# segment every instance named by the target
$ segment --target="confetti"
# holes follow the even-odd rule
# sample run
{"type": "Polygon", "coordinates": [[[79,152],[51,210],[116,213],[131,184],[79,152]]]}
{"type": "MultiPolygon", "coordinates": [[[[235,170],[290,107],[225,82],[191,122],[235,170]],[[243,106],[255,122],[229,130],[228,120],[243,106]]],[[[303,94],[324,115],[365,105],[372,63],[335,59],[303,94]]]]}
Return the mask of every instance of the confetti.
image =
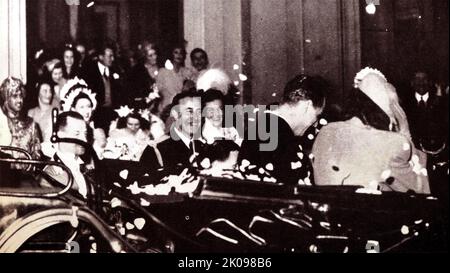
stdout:
{"type": "Polygon", "coordinates": [[[312,154],[313,153],[309,154],[309,159],[312,160],[314,159],[314,155],[312,154]]]}
{"type": "Polygon", "coordinates": [[[265,169],[269,171],[273,171],[274,169],[274,167],[272,163],[268,163],[267,165],[266,163],[265,169]]]}
{"type": "Polygon", "coordinates": [[[265,170],[263,168],[259,168],[259,170],[258,171],[260,175],[261,173],[261,175],[265,174],[265,170]]]}
{"type": "Polygon", "coordinates": [[[166,60],[165,64],[165,68],[168,70],[173,70],[174,68],[174,67],[171,61],[170,60],[166,60]]]}
{"type": "Polygon", "coordinates": [[[238,81],[234,81],[234,85],[237,86],[239,86],[240,82],[238,81]]]}
{"type": "Polygon", "coordinates": [[[137,195],[137,194],[141,193],[141,189],[139,187],[137,182],[134,182],[133,184],[127,187],[127,189],[129,189],[133,195],[137,195]]]}
{"type": "Polygon", "coordinates": [[[120,177],[125,180],[128,178],[128,174],[129,174],[128,170],[124,169],[126,170],[122,170],[119,174],[120,177]]]}
{"type": "Polygon", "coordinates": [[[323,126],[327,125],[328,123],[328,121],[326,119],[322,118],[319,120],[319,124],[323,126]]]}
{"type": "Polygon", "coordinates": [[[308,177],[304,179],[304,183],[309,186],[313,185],[312,184],[311,181],[309,177],[308,177]]]}
{"type": "Polygon", "coordinates": [[[201,168],[208,169],[211,167],[211,163],[209,158],[205,158],[201,161],[200,165],[203,167],[201,168]]]}
{"type": "Polygon", "coordinates": [[[278,181],[274,178],[272,177],[264,177],[263,180],[264,182],[275,183],[278,181]]]}
{"type": "Polygon", "coordinates": [[[277,93],[272,93],[272,97],[276,97],[277,95],[277,93]]]}
{"type": "Polygon", "coordinates": [[[138,218],[134,220],[134,224],[138,230],[142,230],[144,226],[146,223],[145,219],[143,218],[138,218]]]}
{"type": "Polygon", "coordinates": [[[308,137],[309,140],[313,140],[314,139],[314,135],[313,134],[309,134],[308,137]]]}
{"type": "Polygon", "coordinates": [[[243,168],[250,166],[251,163],[247,160],[245,159],[243,159],[241,163],[241,166],[245,167],[243,168]]]}
{"type": "Polygon", "coordinates": [[[122,251],[122,247],[120,243],[118,241],[114,240],[110,242],[110,245],[114,252],[119,253],[122,251]]]}
{"type": "Polygon", "coordinates": [[[403,235],[405,235],[409,234],[409,227],[405,225],[404,224],[401,228],[401,230],[400,230],[403,235]]]}
{"type": "Polygon", "coordinates": [[[247,76],[241,73],[239,74],[239,78],[241,81],[245,81],[249,78],[247,76]]]}
{"type": "Polygon", "coordinates": [[[234,64],[233,67],[234,70],[239,70],[240,66],[238,64],[234,64]]]}
{"type": "Polygon", "coordinates": [[[121,205],[121,202],[118,198],[114,197],[111,201],[111,207],[113,208],[117,207],[121,205]]]}
{"type": "Polygon", "coordinates": [[[141,206],[148,207],[146,206],[150,206],[150,202],[146,201],[145,199],[141,198],[140,201],[141,206]]]}
{"type": "Polygon", "coordinates": [[[132,224],[128,222],[127,222],[125,226],[127,230],[131,230],[135,228],[136,227],[132,224]]]}
{"type": "Polygon", "coordinates": [[[302,163],[299,161],[297,162],[291,162],[291,169],[294,170],[298,169],[302,167],[302,163]]]}

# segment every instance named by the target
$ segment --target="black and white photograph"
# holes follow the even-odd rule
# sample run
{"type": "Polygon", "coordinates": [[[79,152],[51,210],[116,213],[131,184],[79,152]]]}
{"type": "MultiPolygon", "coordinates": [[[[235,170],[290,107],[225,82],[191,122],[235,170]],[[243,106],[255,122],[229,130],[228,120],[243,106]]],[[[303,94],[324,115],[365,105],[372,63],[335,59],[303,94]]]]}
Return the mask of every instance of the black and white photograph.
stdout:
{"type": "Polygon", "coordinates": [[[0,0],[0,253],[38,253],[95,254],[138,253],[151,259],[153,253],[170,255],[177,258],[165,262],[173,269],[201,272],[236,268],[250,272],[279,267],[282,261],[271,258],[269,254],[286,255],[299,254],[448,253],[449,245],[449,0],[0,0]]]}

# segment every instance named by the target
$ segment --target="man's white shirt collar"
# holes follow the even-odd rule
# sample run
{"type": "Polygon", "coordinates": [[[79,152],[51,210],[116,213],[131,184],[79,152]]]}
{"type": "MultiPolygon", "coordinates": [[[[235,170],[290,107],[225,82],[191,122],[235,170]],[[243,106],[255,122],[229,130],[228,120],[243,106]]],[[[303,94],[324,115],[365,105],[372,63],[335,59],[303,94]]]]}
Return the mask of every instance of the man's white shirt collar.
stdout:
{"type": "Polygon", "coordinates": [[[174,128],[175,133],[178,135],[178,136],[189,149],[190,147],[190,145],[191,139],[186,136],[186,135],[181,132],[176,128],[174,128]]]}
{"type": "Polygon", "coordinates": [[[106,70],[106,76],[109,77],[110,73],[109,68],[104,65],[100,62],[96,62],[98,63],[98,67],[101,74],[103,76],[105,72],[105,68],[106,70]]]}
{"type": "Polygon", "coordinates": [[[427,103],[427,102],[429,98],[429,95],[428,91],[426,94],[422,95],[421,95],[420,94],[416,92],[415,95],[415,97],[418,103],[419,102],[420,102],[422,98],[424,102],[427,103]]]}

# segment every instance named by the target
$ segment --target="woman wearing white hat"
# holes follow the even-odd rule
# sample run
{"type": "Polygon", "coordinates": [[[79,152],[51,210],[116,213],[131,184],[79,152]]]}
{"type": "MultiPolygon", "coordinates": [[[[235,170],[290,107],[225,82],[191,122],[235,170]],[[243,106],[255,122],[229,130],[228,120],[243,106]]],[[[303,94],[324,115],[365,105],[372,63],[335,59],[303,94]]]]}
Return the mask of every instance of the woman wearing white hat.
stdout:
{"type": "Polygon", "coordinates": [[[319,185],[356,185],[373,190],[406,192],[411,190],[417,193],[430,194],[425,158],[411,143],[408,125],[403,110],[399,105],[395,91],[380,71],[374,69],[366,68],[356,75],[354,93],[351,103],[346,110],[348,120],[331,123],[323,128],[318,135],[314,144],[312,152],[315,183],[319,185]]]}

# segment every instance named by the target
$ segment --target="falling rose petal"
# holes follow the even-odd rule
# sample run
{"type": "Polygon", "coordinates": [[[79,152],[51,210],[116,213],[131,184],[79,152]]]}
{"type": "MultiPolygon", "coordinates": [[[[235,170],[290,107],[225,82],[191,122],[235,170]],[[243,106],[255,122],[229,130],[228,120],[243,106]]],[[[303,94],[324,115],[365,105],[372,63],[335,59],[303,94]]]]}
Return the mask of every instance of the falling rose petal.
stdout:
{"type": "Polygon", "coordinates": [[[265,170],[263,168],[259,168],[258,172],[260,173],[258,174],[262,174],[260,175],[265,174],[265,170]]]}
{"type": "Polygon", "coordinates": [[[239,92],[235,92],[236,95],[240,95],[242,93],[238,91],[239,92]]]}
{"type": "Polygon", "coordinates": [[[313,153],[309,154],[309,159],[312,160],[314,159],[314,155],[312,154],[313,153]]]}
{"type": "Polygon", "coordinates": [[[302,160],[304,156],[305,155],[301,152],[300,152],[296,154],[298,155],[297,156],[302,160]]]}
{"type": "Polygon", "coordinates": [[[117,207],[121,205],[121,202],[118,198],[114,197],[111,201],[111,207],[113,208],[117,207]]]}
{"type": "Polygon", "coordinates": [[[166,60],[165,64],[165,68],[168,70],[173,70],[174,68],[174,67],[171,61],[170,60],[166,60]]]}
{"type": "Polygon", "coordinates": [[[234,81],[234,85],[237,86],[239,86],[240,82],[238,81],[234,81]]]}
{"type": "Polygon", "coordinates": [[[246,167],[250,166],[251,163],[249,161],[245,159],[243,159],[241,165],[242,166],[245,168],[246,167]]]}
{"type": "Polygon", "coordinates": [[[302,163],[299,161],[297,162],[291,162],[291,169],[294,170],[298,169],[302,167],[302,163]]]}
{"type": "Polygon", "coordinates": [[[326,119],[322,118],[319,120],[319,124],[323,126],[327,125],[328,123],[328,121],[326,119]]]}
{"type": "Polygon", "coordinates": [[[97,250],[97,242],[96,244],[95,242],[91,244],[91,248],[94,250],[97,250]]]}
{"type": "Polygon", "coordinates": [[[272,93],[272,97],[276,97],[277,95],[277,93],[272,93]]]}
{"type": "Polygon", "coordinates": [[[408,143],[404,143],[403,146],[403,150],[406,151],[410,150],[410,144],[408,143]]]}
{"type": "Polygon", "coordinates": [[[248,77],[245,75],[241,73],[239,75],[239,79],[242,81],[247,81],[248,77]]]}
{"type": "Polygon", "coordinates": [[[274,169],[274,167],[272,163],[268,163],[265,167],[265,169],[269,171],[273,171],[274,169]]]}
{"type": "Polygon", "coordinates": [[[312,134],[308,134],[308,138],[309,140],[313,140],[314,139],[314,135],[312,134]]]}
{"type": "Polygon", "coordinates": [[[417,225],[421,224],[423,221],[421,218],[420,220],[416,220],[414,223],[417,225]]]}
{"type": "Polygon", "coordinates": [[[299,149],[299,150],[303,150],[302,145],[298,145],[299,149]]]}
{"type": "Polygon", "coordinates": [[[114,182],[113,185],[120,188],[122,187],[120,183],[116,182],[114,182]]]}
{"type": "Polygon", "coordinates": [[[146,206],[150,206],[150,202],[146,201],[145,199],[141,198],[140,201],[141,206],[148,207],[146,206]]]}
{"type": "Polygon", "coordinates": [[[239,70],[240,66],[238,64],[234,64],[233,67],[234,70],[239,70]]]}
{"type": "Polygon", "coordinates": [[[272,183],[276,183],[277,181],[275,178],[271,177],[264,177],[263,180],[265,182],[272,183]]]}
{"type": "Polygon", "coordinates": [[[138,230],[142,230],[145,225],[146,222],[144,218],[138,218],[134,220],[134,224],[138,230]]]}
{"type": "Polygon", "coordinates": [[[202,168],[207,169],[209,169],[211,167],[211,163],[209,158],[204,158],[201,162],[200,164],[202,168]]]}
{"type": "Polygon", "coordinates": [[[129,189],[133,195],[136,195],[142,192],[138,185],[138,184],[136,181],[131,185],[126,188],[129,189]]]}
{"type": "Polygon", "coordinates": [[[126,170],[122,170],[119,174],[120,177],[125,180],[128,178],[129,171],[125,169],[126,170]]]}
{"type": "Polygon", "coordinates": [[[400,230],[403,235],[405,235],[409,234],[409,227],[405,225],[404,224],[401,228],[401,230],[400,230]]]}
{"type": "Polygon", "coordinates": [[[311,181],[309,177],[308,177],[304,179],[304,183],[309,186],[313,185],[312,184],[311,181]]]}
{"type": "Polygon", "coordinates": [[[260,179],[257,175],[253,174],[249,174],[251,175],[247,175],[247,179],[250,180],[256,181],[260,181],[260,179]]]}
{"type": "Polygon", "coordinates": [[[127,230],[131,230],[135,228],[136,227],[132,224],[128,222],[127,222],[125,226],[127,230]]]}
{"type": "Polygon", "coordinates": [[[122,251],[122,247],[120,243],[116,240],[114,240],[110,242],[111,248],[112,248],[114,252],[119,253],[122,251]]]}

